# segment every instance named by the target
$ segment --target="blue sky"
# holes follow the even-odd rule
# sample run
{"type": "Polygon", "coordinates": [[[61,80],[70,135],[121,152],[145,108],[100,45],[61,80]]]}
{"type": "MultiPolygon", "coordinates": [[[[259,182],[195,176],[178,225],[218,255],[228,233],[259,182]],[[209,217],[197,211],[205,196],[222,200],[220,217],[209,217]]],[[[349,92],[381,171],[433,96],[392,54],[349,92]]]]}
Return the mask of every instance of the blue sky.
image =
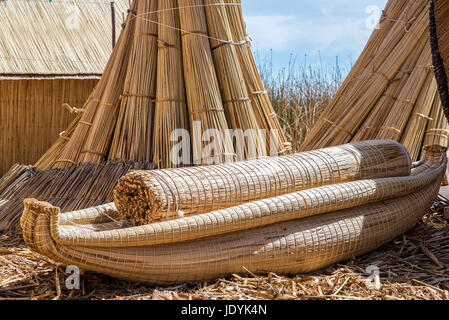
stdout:
{"type": "Polygon", "coordinates": [[[258,52],[259,56],[264,56],[272,51],[274,65],[281,67],[287,65],[291,55],[295,56],[299,64],[303,64],[307,54],[307,64],[314,64],[320,62],[320,55],[322,63],[334,66],[337,56],[342,67],[349,67],[359,56],[373,30],[377,18],[385,6],[387,0],[242,0],[243,10],[247,25],[248,32],[253,41],[253,50],[258,52]]]}

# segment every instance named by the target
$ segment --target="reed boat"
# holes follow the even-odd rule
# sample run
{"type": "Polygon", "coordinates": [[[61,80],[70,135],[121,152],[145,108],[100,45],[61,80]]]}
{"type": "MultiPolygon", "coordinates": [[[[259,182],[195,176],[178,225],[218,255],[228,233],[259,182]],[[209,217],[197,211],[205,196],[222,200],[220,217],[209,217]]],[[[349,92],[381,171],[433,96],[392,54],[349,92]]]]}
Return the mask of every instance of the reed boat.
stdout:
{"type": "MultiPolygon", "coordinates": [[[[313,185],[306,185],[302,188],[289,185],[294,179],[287,183],[283,194],[254,194],[243,203],[227,201],[226,205],[201,212],[193,211],[186,216],[175,218],[165,215],[168,219],[138,226],[112,203],[84,210],[62,213],[58,207],[33,199],[25,199],[21,225],[26,243],[36,251],[66,265],[75,265],[82,269],[103,273],[114,277],[153,284],[168,284],[212,279],[240,272],[294,274],[313,271],[334,263],[361,255],[375,249],[414,227],[431,206],[437,196],[446,167],[446,148],[438,146],[426,146],[423,152],[422,160],[412,164],[407,156],[406,162],[400,165],[396,160],[389,167],[404,172],[397,176],[384,175],[379,177],[379,171],[360,176],[360,172],[369,172],[359,165],[355,176],[344,181],[325,180],[313,185]]],[[[194,168],[199,172],[211,172],[210,166],[194,168]]],[[[197,201],[196,209],[211,199],[204,198],[197,201]]],[[[316,156],[321,155],[319,150],[314,152],[316,156]]],[[[302,172],[310,174],[310,169],[302,172]]],[[[158,169],[155,174],[161,176],[158,169]]],[[[173,171],[186,169],[169,169],[173,171]]]]}

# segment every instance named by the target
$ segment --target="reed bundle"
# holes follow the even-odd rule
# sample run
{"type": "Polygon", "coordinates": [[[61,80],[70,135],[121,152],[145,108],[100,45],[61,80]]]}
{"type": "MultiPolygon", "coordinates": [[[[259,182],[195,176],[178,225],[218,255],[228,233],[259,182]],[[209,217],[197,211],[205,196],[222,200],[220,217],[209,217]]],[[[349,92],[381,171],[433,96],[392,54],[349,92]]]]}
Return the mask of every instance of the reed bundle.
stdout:
{"type": "Polygon", "coordinates": [[[159,1],[133,1],[122,32],[100,81],[82,108],[82,117],[65,132],[74,131],[64,136],[70,140],[56,142],[38,164],[45,168],[64,168],[84,162],[99,163],[106,160],[120,159],[138,161],[153,161],[161,168],[184,166],[196,165],[229,162],[266,156],[276,149],[286,154],[288,147],[264,89],[251,52],[247,38],[235,42],[234,38],[246,37],[239,1],[224,4],[214,0],[181,0],[159,1]],[[234,30],[233,22],[237,22],[239,30],[234,30]],[[182,150],[177,149],[181,142],[182,150]]]}
{"type": "Polygon", "coordinates": [[[248,93],[251,99],[253,110],[260,128],[267,130],[271,129],[270,133],[267,137],[266,147],[269,155],[284,154],[291,152],[291,144],[287,142],[279,121],[271,103],[271,101],[266,90],[259,72],[251,49],[249,37],[247,34],[241,6],[241,0],[228,0],[227,3],[235,5],[226,5],[226,10],[233,42],[239,44],[235,48],[239,61],[244,80],[246,84],[248,93]]]}
{"type": "MultiPolygon", "coordinates": [[[[187,109],[187,104],[183,71],[183,67],[179,13],[176,9],[177,5],[177,0],[158,0],[158,20],[160,24],[158,26],[158,44],[157,92],[156,96],[153,135],[153,161],[160,168],[170,168],[185,165],[184,163],[174,164],[172,150],[179,141],[172,138],[172,133],[176,130],[189,130],[189,117],[187,109]]],[[[186,162],[191,163],[192,159],[186,156],[186,162]]],[[[188,138],[187,144],[190,152],[190,138],[188,138]]]]}
{"type": "Polygon", "coordinates": [[[355,207],[367,204],[401,197],[417,191],[424,185],[428,185],[434,181],[440,176],[445,164],[437,161],[420,166],[411,176],[354,181],[304,190],[289,194],[248,203],[237,206],[169,221],[144,225],[138,227],[118,228],[117,224],[128,227],[130,221],[122,220],[120,214],[113,203],[60,215],[50,218],[57,220],[51,222],[53,239],[60,245],[82,246],[89,247],[115,247],[146,246],[181,242],[260,227],[276,223],[298,219],[355,207]],[[95,224],[105,222],[107,218],[117,220],[114,224],[102,224],[101,228],[81,226],[76,224],[95,224]],[[166,234],[170,234],[169,238],[165,237],[166,234]]]}
{"type": "MultiPolygon", "coordinates": [[[[109,155],[109,159],[125,159],[139,161],[151,161],[152,158],[151,151],[152,128],[154,113],[154,101],[156,98],[156,72],[158,49],[158,26],[151,21],[157,21],[157,1],[138,1],[137,8],[137,16],[135,24],[134,38],[129,59],[130,59],[125,80],[124,92],[120,97],[120,103],[118,119],[114,130],[114,134],[109,155]]],[[[106,155],[109,139],[106,139],[102,151],[106,155]]]]}
{"type": "MultiPolygon", "coordinates": [[[[107,108],[111,116],[110,99],[111,95],[117,94],[119,88],[125,73],[128,60],[127,58],[129,50],[127,50],[131,43],[132,37],[130,36],[133,32],[134,26],[134,20],[131,20],[130,15],[128,15],[123,31],[120,35],[116,45],[109,60],[102,77],[98,83],[92,94],[83,107],[84,112],[70,139],[61,151],[53,165],[54,168],[65,168],[77,164],[80,160],[86,139],[88,138],[96,115],[97,115],[97,109],[107,108]]],[[[135,12],[136,6],[136,1],[131,7],[130,12],[135,12]]]]}
{"type": "Polygon", "coordinates": [[[435,0],[431,0],[429,13],[430,19],[429,24],[432,53],[432,60],[434,65],[436,78],[444,112],[447,119],[449,122],[449,85],[448,81],[449,61],[449,35],[448,37],[449,25],[448,21],[449,13],[449,9],[445,1],[435,0]]]}
{"type": "MultiPolygon", "coordinates": [[[[25,240],[36,251],[64,264],[74,264],[84,269],[100,272],[116,277],[138,281],[161,284],[205,280],[249,270],[254,273],[271,272],[289,274],[311,271],[365,253],[378,247],[412,228],[429,208],[437,195],[446,164],[445,148],[435,146],[427,149],[422,160],[412,172],[409,182],[416,178],[414,187],[407,192],[403,190],[406,195],[387,200],[356,206],[345,209],[302,218],[300,212],[305,207],[298,205],[298,198],[269,199],[278,205],[269,208],[265,213],[274,215],[294,212],[300,216],[292,221],[270,224],[262,227],[233,232],[208,236],[203,232],[194,237],[184,236],[192,241],[179,242],[170,238],[181,231],[169,229],[169,223],[153,224],[155,233],[161,233],[160,227],[166,229],[162,239],[156,239],[157,245],[146,245],[144,235],[151,226],[129,228],[118,222],[89,223],[70,228],[70,219],[86,220],[87,215],[96,220],[96,215],[76,213],[60,215],[59,209],[44,202],[29,199],[25,201],[25,207],[21,222],[25,240]],[[121,232],[131,237],[114,239],[115,248],[109,244],[95,246],[103,241],[100,235],[117,235],[121,232]],[[69,233],[74,232],[90,241],[89,245],[78,243],[69,233]],[[73,240],[77,245],[59,243],[73,240]]],[[[250,214],[247,208],[258,205],[254,203],[239,206],[237,210],[250,214]]],[[[334,191],[345,193],[345,187],[334,185],[334,191]]],[[[227,224],[224,213],[221,221],[210,223],[217,225],[227,224]]],[[[98,209],[98,214],[106,210],[115,211],[110,204],[108,208],[98,209]]],[[[182,229],[185,234],[189,233],[187,220],[182,229]]]]}
{"type": "Polygon", "coordinates": [[[216,210],[242,204],[248,202],[324,185],[366,178],[408,175],[410,168],[409,155],[399,143],[387,141],[366,141],[343,146],[279,157],[218,165],[201,168],[172,169],[149,171],[138,171],[129,173],[120,180],[114,193],[114,201],[123,218],[128,219],[139,225],[216,210]]]}
{"type": "MultiPolygon", "coordinates": [[[[41,171],[25,167],[19,167],[13,168],[10,175],[15,180],[11,183],[7,182],[3,188],[2,180],[0,182],[0,198],[9,201],[1,207],[0,226],[1,230],[8,229],[16,225],[23,210],[23,199],[32,196],[52,203],[61,207],[62,211],[72,211],[111,202],[113,198],[113,190],[119,178],[126,174],[131,169],[151,169],[155,167],[147,163],[128,162],[120,161],[112,161],[99,164],[94,164],[88,163],[70,167],[65,169],[56,169],[41,171]],[[17,174],[18,169],[21,173],[17,174]]],[[[8,175],[3,179],[8,179],[8,175]]]]}
{"type": "Polygon", "coordinates": [[[226,6],[221,0],[205,0],[204,4],[209,5],[205,9],[212,53],[223,100],[224,109],[229,126],[235,130],[241,130],[241,132],[235,134],[238,141],[235,146],[235,150],[237,155],[237,160],[256,158],[267,155],[266,140],[259,141],[259,125],[253,109],[252,103],[247,90],[236,49],[236,46],[246,45],[246,42],[242,43],[233,42],[233,36],[231,31],[230,22],[227,15],[226,6]]]}
{"type": "Polygon", "coordinates": [[[436,113],[433,109],[439,105],[439,99],[436,89],[436,82],[434,78],[431,53],[429,49],[429,34],[426,29],[429,22],[428,11],[428,2],[424,0],[414,1],[390,0],[385,9],[378,28],[374,31],[362,54],[339,90],[310,132],[300,149],[302,151],[331,146],[354,141],[377,139],[390,139],[401,142],[411,154],[412,160],[418,159],[423,146],[426,142],[424,137],[427,131],[436,129],[446,131],[449,127],[446,123],[441,123],[441,127],[430,129],[435,123],[431,115],[436,113]]]}
{"type": "Polygon", "coordinates": [[[202,141],[201,130],[206,131],[215,129],[219,130],[220,137],[215,137],[210,147],[213,151],[212,156],[217,163],[235,161],[235,155],[232,140],[225,133],[229,128],[224,111],[223,104],[209,41],[206,17],[202,0],[179,0],[178,2],[180,17],[180,26],[183,31],[182,36],[182,47],[185,83],[190,119],[193,158],[194,164],[206,164],[207,159],[203,159],[202,151],[208,144],[202,141]],[[197,124],[202,125],[199,129],[197,124]]]}

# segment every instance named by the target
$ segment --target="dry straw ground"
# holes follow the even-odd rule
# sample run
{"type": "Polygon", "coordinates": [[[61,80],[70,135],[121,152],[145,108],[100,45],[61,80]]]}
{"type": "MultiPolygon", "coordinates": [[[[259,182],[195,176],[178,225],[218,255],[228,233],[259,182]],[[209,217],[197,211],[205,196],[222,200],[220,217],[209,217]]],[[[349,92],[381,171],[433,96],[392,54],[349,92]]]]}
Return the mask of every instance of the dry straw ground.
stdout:
{"type": "Polygon", "coordinates": [[[42,256],[35,254],[27,248],[20,236],[12,232],[0,234],[0,299],[36,299],[116,299],[120,300],[165,299],[316,299],[324,300],[359,299],[375,300],[380,299],[449,299],[449,224],[443,217],[443,207],[449,205],[449,199],[440,196],[432,209],[412,231],[369,254],[313,273],[293,276],[283,276],[272,274],[257,276],[249,272],[223,279],[200,283],[182,284],[170,287],[155,287],[114,279],[100,274],[88,272],[81,275],[81,290],[66,290],[65,285],[65,268],[42,256]],[[379,290],[371,289],[366,285],[371,273],[366,272],[369,266],[379,267],[381,286],[379,290]]]}

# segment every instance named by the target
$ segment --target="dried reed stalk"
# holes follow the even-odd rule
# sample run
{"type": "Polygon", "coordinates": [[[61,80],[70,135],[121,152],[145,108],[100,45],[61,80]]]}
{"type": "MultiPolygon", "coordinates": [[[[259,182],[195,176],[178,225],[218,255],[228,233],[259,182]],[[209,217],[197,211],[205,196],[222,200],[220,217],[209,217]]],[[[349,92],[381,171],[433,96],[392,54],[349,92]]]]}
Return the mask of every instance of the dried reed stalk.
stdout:
{"type": "MultiPolygon", "coordinates": [[[[402,11],[398,12],[397,17],[391,17],[402,22],[393,23],[389,31],[374,51],[372,56],[367,65],[363,66],[351,73],[351,78],[345,86],[343,91],[339,91],[327,109],[314,126],[301,147],[301,151],[332,145],[336,145],[350,141],[352,137],[395,76],[397,72],[414,49],[427,28],[427,1],[415,1],[407,3],[402,11]]],[[[372,41],[367,47],[371,47],[376,41],[372,41]]],[[[372,47],[364,50],[372,51],[372,47]]],[[[392,22],[390,18],[388,24],[392,22]]]]}
{"type": "Polygon", "coordinates": [[[209,164],[213,159],[216,163],[229,162],[236,160],[232,140],[226,133],[229,128],[226,119],[215,69],[210,46],[206,19],[203,0],[179,0],[180,25],[182,30],[182,47],[184,74],[190,121],[193,157],[194,165],[209,164]],[[219,136],[215,137],[212,142],[204,142],[200,133],[208,130],[218,130],[219,136]],[[212,159],[203,158],[202,150],[213,150],[212,159]]]}
{"type": "MultiPolygon", "coordinates": [[[[91,134],[91,130],[94,120],[97,119],[96,123],[95,132],[100,128],[104,131],[104,135],[108,135],[106,122],[102,128],[99,120],[107,120],[112,121],[111,105],[118,102],[119,92],[122,92],[124,77],[127,67],[129,48],[132,43],[132,37],[130,36],[134,31],[135,20],[131,19],[131,15],[129,13],[124,28],[118,40],[106,67],[102,77],[93,92],[92,96],[83,107],[84,111],[82,118],[79,122],[72,136],[55,162],[53,168],[65,168],[78,163],[84,160],[81,153],[86,150],[85,145],[87,139],[90,135],[91,141],[96,136],[91,134]]],[[[134,2],[129,12],[135,12],[136,8],[136,2],[134,2]]],[[[96,160],[102,157],[98,155],[96,160]]]]}
{"type": "Polygon", "coordinates": [[[237,160],[246,160],[268,155],[265,140],[259,141],[260,128],[253,109],[252,103],[247,90],[236,49],[236,46],[246,45],[246,42],[242,43],[233,42],[233,38],[229,20],[227,14],[226,7],[221,0],[204,0],[206,6],[205,10],[211,48],[223,100],[223,103],[228,124],[234,131],[236,140],[235,149],[237,156],[237,160]]]}
{"type": "Polygon", "coordinates": [[[114,201],[122,216],[138,225],[173,219],[178,217],[213,211],[249,202],[319,186],[366,178],[408,175],[410,168],[410,160],[407,152],[399,143],[387,141],[366,141],[343,146],[286,156],[204,167],[179,169],[131,172],[120,180],[114,193],[114,201]]]}
{"type": "Polygon", "coordinates": [[[64,102],[76,106],[81,106],[87,98],[97,82],[97,79],[35,79],[29,77],[15,79],[0,80],[0,175],[4,174],[14,163],[33,164],[51,146],[61,132],[70,124],[74,117],[65,111],[61,106],[64,102]]]}
{"type": "MultiPolygon", "coordinates": [[[[412,172],[412,176],[357,181],[310,189],[280,196],[248,203],[233,207],[167,222],[149,224],[137,227],[118,228],[116,220],[121,220],[119,212],[112,203],[101,206],[73,212],[51,216],[51,232],[53,240],[60,245],[91,247],[115,247],[148,246],[195,240],[202,238],[260,227],[268,225],[350,208],[381,201],[405,196],[418,190],[430,184],[440,176],[446,165],[439,159],[429,159],[412,172]]],[[[126,225],[127,221],[122,221],[119,225],[126,225]]]]}
{"type": "Polygon", "coordinates": [[[29,196],[41,199],[61,207],[62,211],[71,211],[104,204],[112,201],[112,192],[119,178],[126,174],[131,169],[153,169],[154,167],[147,163],[142,163],[119,161],[110,161],[98,165],[88,163],[70,167],[65,169],[56,169],[41,171],[33,169],[31,175],[26,170],[25,174],[20,175],[12,173],[11,176],[16,177],[13,183],[7,184],[6,188],[0,190],[0,199],[5,199],[10,201],[2,207],[0,218],[0,229],[9,229],[17,224],[23,209],[23,200],[29,196]]]}
{"type": "MultiPolygon", "coordinates": [[[[162,284],[205,280],[246,271],[257,273],[273,272],[284,274],[293,274],[312,271],[323,267],[373,250],[412,228],[427,211],[437,196],[446,163],[445,148],[436,147],[427,149],[425,160],[438,161],[441,165],[436,179],[418,191],[405,196],[311,217],[275,224],[260,228],[228,233],[203,239],[170,244],[150,246],[131,246],[122,248],[102,247],[97,248],[78,246],[59,245],[51,235],[59,210],[51,205],[33,200],[27,200],[21,221],[24,237],[27,243],[38,252],[64,264],[74,264],[84,269],[103,273],[120,278],[150,283],[162,284]]],[[[110,229],[113,224],[109,224],[103,228],[110,229]]],[[[282,206],[288,207],[288,203],[282,202],[282,206]]]]}
{"type": "Polygon", "coordinates": [[[389,113],[385,111],[390,109],[392,105],[400,95],[410,76],[416,65],[418,60],[428,45],[428,37],[424,34],[421,38],[414,51],[409,56],[403,65],[395,76],[394,80],[386,89],[382,95],[373,107],[369,114],[352,139],[352,141],[373,140],[376,136],[389,113]]]}
{"type": "Polygon", "coordinates": [[[287,142],[283,130],[280,125],[279,120],[274,110],[267,92],[264,85],[256,64],[250,45],[249,37],[246,31],[246,27],[243,16],[240,0],[228,0],[227,3],[237,5],[230,5],[226,6],[226,10],[233,41],[240,44],[235,47],[243,77],[247,87],[247,91],[250,96],[254,113],[261,129],[266,130],[267,136],[267,140],[266,144],[269,155],[283,154],[291,152],[291,144],[287,142]]]}
{"type": "MultiPolygon", "coordinates": [[[[151,144],[154,115],[154,101],[156,97],[156,81],[158,40],[158,25],[153,21],[157,21],[157,0],[150,1],[137,1],[137,14],[132,18],[136,19],[135,25],[134,38],[129,58],[130,59],[125,80],[124,92],[120,97],[120,103],[117,122],[114,128],[113,138],[109,154],[109,159],[122,159],[140,161],[148,161],[152,159],[151,150],[151,144]]],[[[104,140],[102,152],[106,154],[108,140],[104,140]]]]}
{"type": "MultiPolygon", "coordinates": [[[[406,129],[401,139],[401,143],[406,147],[410,154],[412,159],[417,160],[420,152],[420,148],[423,142],[426,129],[429,122],[433,120],[430,115],[435,100],[438,100],[437,91],[437,87],[433,72],[427,72],[427,78],[423,86],[419,97],[415,105],[407,124],[406,129]]],[[[447,145],[447,141],[444,145],[443,146],[447,145]]]]}
{"type": "Polygon", "coordinates": [[[188,114],[183,71],[182,53],[179,14],[176,0],[158,0],[158,6],[159,10],[158,15],[158,44],[157,88],[153,132],[153,163],[157,164],[159,168],[172,168],[191,164],[191,149],[190,136],[188,141],[184,141],[188,147],[188,153],[186,149],[183,155],[187,163],[184,161],[177,162],[172,160],[178,159],[178,155],[172,154],[178,141],[179,136],[171,137],[178,130],[189,130],[189,118],[188,114]]]}
{"type": "Polygon", "coordinates": [[[444,146],[449,144],[449,125],[445,117],[441,102],[439,99],[436,99],[434,103],[430,117],[433,120],[428,123],[425,133],[424,145],[442,145],[444,146]]]}

